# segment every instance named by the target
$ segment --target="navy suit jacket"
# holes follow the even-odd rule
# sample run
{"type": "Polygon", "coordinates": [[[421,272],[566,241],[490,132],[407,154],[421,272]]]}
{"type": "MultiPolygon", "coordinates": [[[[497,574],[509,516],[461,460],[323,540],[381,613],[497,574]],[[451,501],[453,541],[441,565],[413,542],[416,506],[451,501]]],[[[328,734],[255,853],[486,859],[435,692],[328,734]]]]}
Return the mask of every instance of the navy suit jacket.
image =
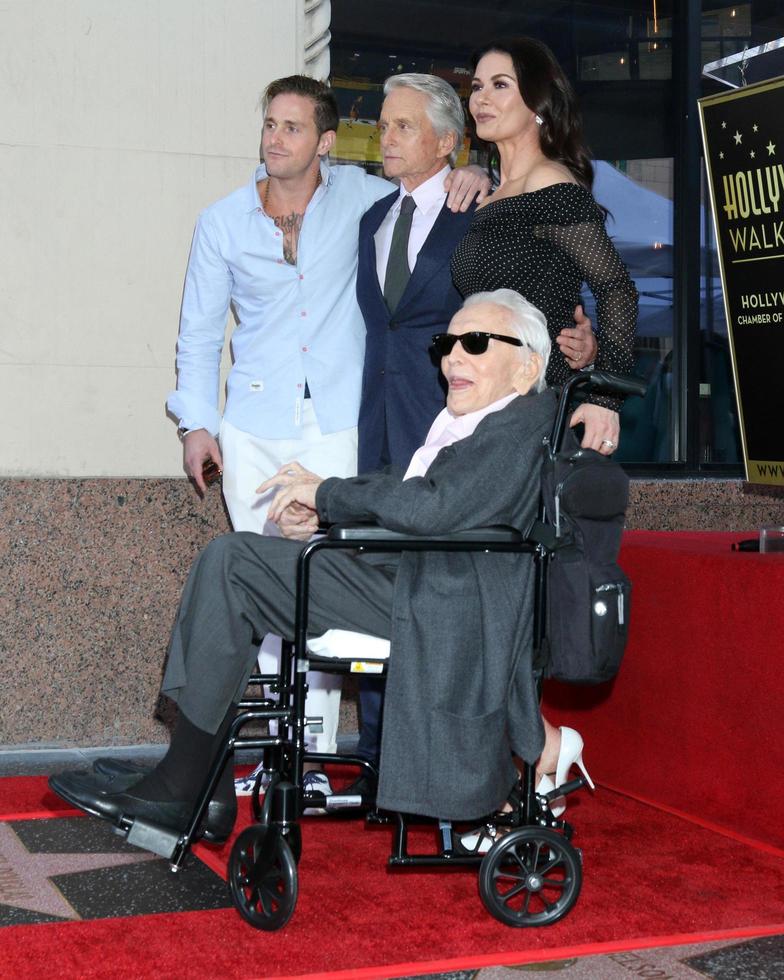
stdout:
{"type": "Polygon", "coordinates": [[[398,191],[379,201],[365,213],[360,223],[357,297],[366,325],[366,347],[358,428],[358,467],[360,473],[374,471],[389,463],[406,468],[415,450],[421,446],[434,419],[444,406],[445,388],[438,362],[429,351],[432,334],[446,331],[451,318],[462,303],[462,297],[452,284],[450,261],[452,253],[471,223],[474,207],[463,213],[453,213],[444,205],[418,255],[414,270],[396,310],[390,315],[378,280],[374,236],[385,216],[398,198],[398,191]]]}

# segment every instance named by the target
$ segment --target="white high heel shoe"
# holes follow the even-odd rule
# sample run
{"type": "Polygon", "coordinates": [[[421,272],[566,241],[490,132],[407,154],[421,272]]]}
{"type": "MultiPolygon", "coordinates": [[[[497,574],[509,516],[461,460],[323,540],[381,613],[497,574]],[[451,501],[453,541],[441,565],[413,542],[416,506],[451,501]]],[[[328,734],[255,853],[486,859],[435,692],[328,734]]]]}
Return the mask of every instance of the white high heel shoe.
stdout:
{"type": "Polygon", "coordinates": [[[543,774],[540,779],[536,787],[536,793],[539,795],[545,795],[555,789],[555,784],[550,776],[546,774],[543,774]]]}
{"type": "MultiPolygon", "coordinates": [[[[595,790],[595,786],[589,775],[582,758],[584,743],[580,734],[574,729],[560,726],[561,741],[555,774],[554,788],[564,785],[568,780],[570,770],[573,765],[577,765],[591,789],[595,790]]],[[[562,816],[566,808],[566,798],[562,796],[552,801],[550,805],[550,811],[555,818],[562,816]]],[[[543,776],[539,785],[549,777],[543,776]]]]}
{"type": "Polygon", "coordinates": [[[555,776],[555,786],[559,787],[566,783],[572,765],[577,765],[591,789],[595,790],[595,786],[589,775],[583,762],[582,755],[584,744],[583,739],[577,731],[571,728],[560,726],[561,742],[555,776]]]}

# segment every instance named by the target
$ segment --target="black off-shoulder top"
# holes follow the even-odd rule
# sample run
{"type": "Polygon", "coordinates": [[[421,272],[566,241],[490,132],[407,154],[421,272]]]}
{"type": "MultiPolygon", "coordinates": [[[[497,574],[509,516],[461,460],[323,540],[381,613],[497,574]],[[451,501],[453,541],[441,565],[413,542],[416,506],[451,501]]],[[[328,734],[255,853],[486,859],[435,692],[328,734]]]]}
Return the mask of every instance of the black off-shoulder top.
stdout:
{"type": "MultiPolygon", "coordinates": [[[[597,367],[620,373],[630,373],[633,365],[633,341],[636,328],[638,293],[605,230],[605,216],[588,190],[574,183],[558,183],[533,192],[492,201],[477,211],[469,230],[453,254],[451,268],[454,284],[464,297],[477,292],[505,288],[516,290],[545,314],[553,346],[547,372],[547,382],[552,385],[564,384],[572,372],[554,339],[563,328],[574,325],[573,313],[584,281],[590,288],[597,302],[597,367]]],[[[620,400],[591,396],[590,401],[617,410],[620,400]]]]}

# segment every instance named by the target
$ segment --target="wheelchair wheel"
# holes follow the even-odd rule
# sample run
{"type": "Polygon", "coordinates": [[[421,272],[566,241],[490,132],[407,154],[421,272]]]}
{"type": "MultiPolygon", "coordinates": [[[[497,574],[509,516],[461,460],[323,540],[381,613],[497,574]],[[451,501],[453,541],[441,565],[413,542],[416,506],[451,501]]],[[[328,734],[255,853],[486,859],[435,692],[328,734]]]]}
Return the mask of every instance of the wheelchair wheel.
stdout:
{"type": "Polygon", "coordinates": [[[254,928],[270,931],[281,929],[289,920],[296,905],[298,890],[297,867],[289,845],[274,827],[252,826],[243,831],[234,843],[228,863],[228,876],[233,902],[242,917],[254,928]]]}
{"type": "Polygon", "coordinates": [[[552,924],[564,917],[576,902],[582,883],[582,871],[579,853],[562,835],[550,829],[537,827],[522,827],[500,838],[486,854],[480,867],[479,878],[480,897],[490,914],[503,923],[516,927],[533,927],[552,924]]]}

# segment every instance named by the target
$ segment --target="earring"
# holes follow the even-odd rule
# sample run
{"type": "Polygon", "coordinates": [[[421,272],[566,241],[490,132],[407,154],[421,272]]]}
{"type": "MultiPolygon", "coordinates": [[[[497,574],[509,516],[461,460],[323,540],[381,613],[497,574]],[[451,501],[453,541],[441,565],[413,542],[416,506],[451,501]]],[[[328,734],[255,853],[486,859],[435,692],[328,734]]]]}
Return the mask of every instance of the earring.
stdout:
{"type": "Polygon", "coordinates": [[[543,121],[542,117],[537,114],[535,116],[535,121],[538,126],[542,126],[543,125],[543,121]]]}

